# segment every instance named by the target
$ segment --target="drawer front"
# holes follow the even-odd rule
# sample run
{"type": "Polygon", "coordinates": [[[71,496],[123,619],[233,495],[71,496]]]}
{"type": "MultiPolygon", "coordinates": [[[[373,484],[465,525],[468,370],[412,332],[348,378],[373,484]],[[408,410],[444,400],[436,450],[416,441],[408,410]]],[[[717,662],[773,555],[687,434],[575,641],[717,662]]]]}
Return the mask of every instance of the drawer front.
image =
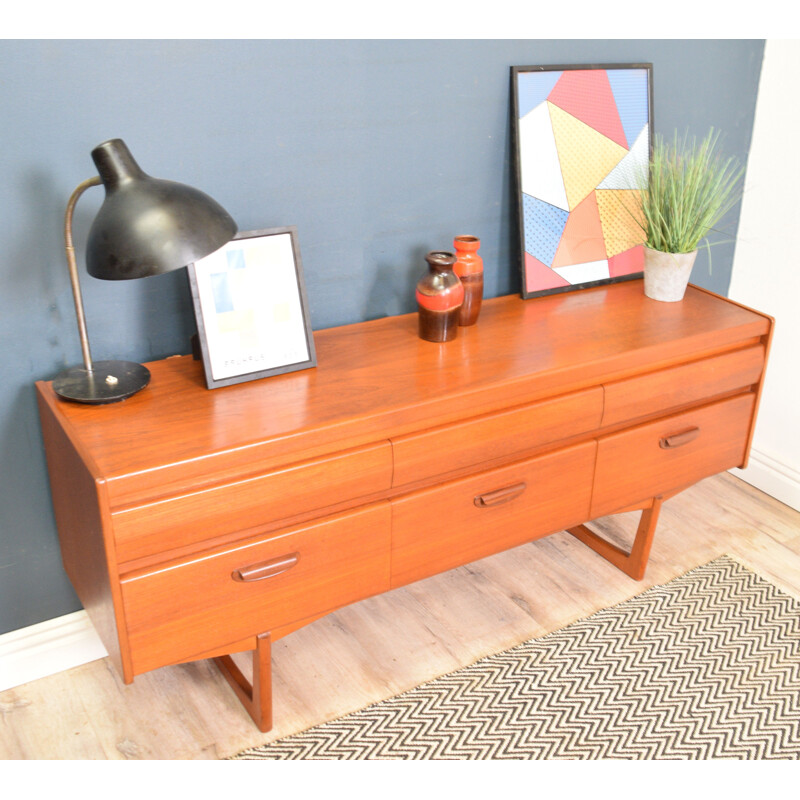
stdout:
{"type": "Polygon", "coordinates": [[[605,385],[605,406],[603,414],[603,426],[612,425],[680,406],[703,401],[724,393],[747,388],[760,380],[765,360],[765,348],[759,345],[741,350],[605,385]]]}
{"type": "Polygon", "coordinates": [[[484,416],[455,425],[446,426],[392,440],[395,463],[393,485],[398,486],[526,451],[539,446],[599,428],[602,413],[603,391],[600,386],[583,391],[577,392],[496,414],[484,416]]]}
{"type": "Polygon", "coordinates": [[[588,518],[596,447],[595,440],[465,479],[451,482],[434,489],[418,491],[392,502],[392,587],[399,586],[484,557],[584,521],[588,518]]]}
{"type": "Polygon", "coordinates": [[[390,488],[392,471],[391,446],[387,441],[372,446],[344,452],[326,458],[294,464],[262,475],[145,505],[122,509],[111,514],[117,551],[117,560],[121,563],[237,531],[257,526],[390,488]]]}
{"type": "Polygon", "coordinates": [[[389,589],[390,513],[389,502],[373,505],[308,526],[231,548],[213,551],[194,559],[122,578],[122,594],[134,672],[140,673],[305,619],[389,589]]]}
{"type": "Polygon", "coordinates": [[[753,414],[755,395],[748,393],[680,414],[671,416],[602,438],[598,442],[597,467],[591,517],[595,518],[658,495],[675,490],[742,463],[744,459],[753,414]]]}

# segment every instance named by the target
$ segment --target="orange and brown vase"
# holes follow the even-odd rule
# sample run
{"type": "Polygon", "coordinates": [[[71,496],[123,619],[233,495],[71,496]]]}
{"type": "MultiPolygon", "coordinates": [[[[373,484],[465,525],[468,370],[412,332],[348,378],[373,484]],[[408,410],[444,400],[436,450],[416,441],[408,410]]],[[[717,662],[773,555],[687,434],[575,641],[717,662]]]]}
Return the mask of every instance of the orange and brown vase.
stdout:
{"type": "Polygon", "coordinates": [[[457,334],[459,313],[464,297],[464,290],[461,282],[453,270],[456,259],[453,253],[441,251],[427,253],[428,272],[417,282],[416,295],[419,311],[419,336],[424,340],[434,342],[444,342],[452,340],[457,334]]]}
{"type": "Polygon", "coordinates": [[[475,325],[481,308],[484,282],[482,257],[477,252],[480,246],[480,239],[474,236],[459,236],[454,239],[454,246],[456,253],[456,262],[454,266],[454,271],[461,281],[464,288],[464,300],[460,310],[458,325],[463,326],[475,325]]]}

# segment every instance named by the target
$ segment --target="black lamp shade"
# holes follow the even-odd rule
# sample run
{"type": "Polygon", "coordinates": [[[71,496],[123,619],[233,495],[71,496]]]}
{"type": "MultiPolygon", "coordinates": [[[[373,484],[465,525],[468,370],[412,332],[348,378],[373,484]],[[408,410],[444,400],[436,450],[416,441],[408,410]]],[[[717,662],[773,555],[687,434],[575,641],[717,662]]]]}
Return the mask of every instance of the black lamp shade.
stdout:
{"type": "Polygon", "coordinates": [[[92,151],[92,157],[106,191],[106,197],[92,225],[88,238],[86,260],[88,273],[95,277],[107,280],[135,279],[164,273],[186,266],[217,250],[231,239],[237,231],[236,223],[220,205],[205,193],[180,183],[153,178],[142,171],[121,139],[114,139],[101,144],[92,151]]]}

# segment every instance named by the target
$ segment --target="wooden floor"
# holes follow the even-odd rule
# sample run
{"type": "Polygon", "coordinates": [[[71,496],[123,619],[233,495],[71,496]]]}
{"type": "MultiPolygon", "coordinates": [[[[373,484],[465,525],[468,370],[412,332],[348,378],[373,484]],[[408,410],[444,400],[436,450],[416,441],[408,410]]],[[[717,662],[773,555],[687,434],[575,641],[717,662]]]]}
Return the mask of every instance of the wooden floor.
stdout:
{"type": "MultiPolygon", "coordinates": [[[[370,704],[621,601],[726,553],[800,598],[800,514],[726,473],[705,481],[664,504],[645,580],[635,583],[564,532],[344,609],[282,639],[273,646],[275,727],[270,734],[260,734],[210,661],[165,668],[136,678],[134,685],[125,686],[106,659],[0,693],[0,759],[221,759],[253,746],[306,728],[370,704]]],[[[604,519],[600,523],[607,535],[624,537],[634,530],[638,514],[604,519]]]]}

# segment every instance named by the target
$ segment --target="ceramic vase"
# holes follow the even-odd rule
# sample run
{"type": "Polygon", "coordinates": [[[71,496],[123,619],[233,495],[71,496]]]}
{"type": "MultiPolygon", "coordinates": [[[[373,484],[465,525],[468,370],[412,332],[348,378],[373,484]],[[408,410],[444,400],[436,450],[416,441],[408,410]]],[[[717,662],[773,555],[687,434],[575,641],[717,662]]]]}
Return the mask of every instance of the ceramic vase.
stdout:
{"type": "Polygon", "coordinates": [[[424,340],[434,342],[446,342],[456,337],[458,329],[458,316],[464,297],[464,289],[453,269],[456,259],[453,253],[441,251],[427,253],[428,272],[417,282],[416,295],[419,312],[419,336],[424,340]]]}
{"type": "Polygon", "coordinates": [[[697,253],[697,249],[690,253],[669,253],[653,250],[644,246],[644,291],[647,297],[664,302],[677,302],[683,299],[697,253]]]}
{"type": "Polygon", "coordinates": [[[456,262],[454,266],[454,271],[461,281],[464,288],[464,299],[460,310],[458,325],[463,326],[469,326],[476,323],[481,308],[484,282],[483,273],[483,259],[478,253],[480,245],[480,239],[473,236],[459,236],[454,238],[454,246],[456,253],[456,262]]]}

